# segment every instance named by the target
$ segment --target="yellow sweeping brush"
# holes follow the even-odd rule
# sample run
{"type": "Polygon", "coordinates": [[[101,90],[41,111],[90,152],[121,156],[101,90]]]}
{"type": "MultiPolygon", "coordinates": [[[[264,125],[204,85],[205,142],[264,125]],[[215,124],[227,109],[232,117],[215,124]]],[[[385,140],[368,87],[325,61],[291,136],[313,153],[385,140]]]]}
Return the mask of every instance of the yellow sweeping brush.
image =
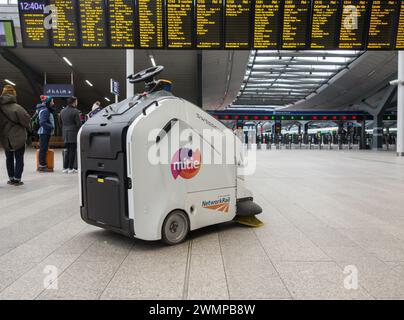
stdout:
{"type": "Polygon", "coordinates": [[[235,222],[240,224],[243,225],[256,228],[261,227],[265,224],[254,216],[236,216],[234,219],[235,222]]]}

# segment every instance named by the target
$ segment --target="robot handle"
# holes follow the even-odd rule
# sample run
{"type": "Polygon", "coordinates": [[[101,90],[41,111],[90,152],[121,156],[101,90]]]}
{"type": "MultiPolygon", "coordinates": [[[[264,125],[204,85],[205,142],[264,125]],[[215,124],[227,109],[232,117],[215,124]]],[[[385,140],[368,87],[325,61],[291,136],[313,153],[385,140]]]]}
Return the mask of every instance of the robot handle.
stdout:
{"type": "Polygon", "coordinates": [[[154,81],[154,77],[161,73],[164,69],[164,67],[162,66],[154,66],[156,67],[151,67],[141,71],[135,74],[128,76],[129,82],[134,84],[137,83],[144,82],[148,84],[154,81]]]}

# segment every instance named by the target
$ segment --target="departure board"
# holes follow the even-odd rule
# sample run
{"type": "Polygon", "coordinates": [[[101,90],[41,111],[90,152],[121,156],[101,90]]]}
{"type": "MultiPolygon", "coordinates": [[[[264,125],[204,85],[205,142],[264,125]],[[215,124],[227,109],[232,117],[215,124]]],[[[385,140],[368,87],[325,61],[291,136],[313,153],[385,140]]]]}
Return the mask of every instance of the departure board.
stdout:
{"type": "Polygon", "coordinates": [[[225,11],[225,48],[230,49],[250,49],[250,22],[251,0],[226,0],[225,11]]]}
{"type": "Polygon", "coordinates": [[[81,43],[82,47],[87,48],[103,48],[107,47],[106,17],[106,12],[104,3],[104,0],[78,0],[79,6],[80,17],[81,37],[81,43]]]}
{"type": "Polygon", "coordinates": [[[23,1],[19,0],[18,4],[22,37],[24,47],[49,47],[49,32],[45,29],[44,25],[44,21],[45,17],[44,9],[46,5],[46,0],[27,1],[23,1]]]}
{"type": "Polygon", "coordinates": [[[310,0],[284,0],[283,28],[282,41],[282,49],[305,49],[308,45],[308,30],[310,14],[311,2],[310,0]]]}
{"type": "Polygon", "coordinates": [[[194,10],[193,5],[193,0],[166,0],[166,10],[167,48],[189,48],[189,49],[193,47],[193,13],[194,10]]]}
{"type": "Polygon", "coordinates": [[[108,3],[109,20],[110,38],[110,46],[113,48],[134,48],[135,44],[135,5],[134,0],[109,0],[108,3]]]}
{"type": "Polygon", "coordinates": [[[49,4],[56,8],[56,26],[51,30],[52,34],[52,41],[54,47],[79,47],[78,35],[78,31],[76,10],[77,10],[76,6],[77,2],[74,0],[50,0],[49,4]]]}
{"type": "Polygon", "coordinates": [[[404,1],[401,2],[398,24],[397,30],[396,45],[396,49],[400,50],[404,50],[404,1]]]}
{"type": "Polygon", "coordinates": [[[311,32],[311,49],[331,49],[336,47],[338,42],[339,23],[340,11],[340,0],[314,0],[313,3],[312,15],[311,32]]]}
{"type": "Polygon", "coordinates": [[[64,48],[171,49],[286,50],[380,50],[404,49],[404,0],[34,0],[30,1],[20,0],[18,2],[23,46],[35,48],[47,47],[64,48]]]}
{"type": "Polygon", "coordinates": [[[253,49],[277,49],[280,41],[279,36],[280,32],[279,28],[281,19],[281,7],[282,1],[278,0],[255,0],[254,15],[254,28],[253,49]]]}
{"type": "Polygon", "coordinates": [[[138,14],[137,18],[138,24],[138,47],[148,49],[159,49],[164,48],[164,24],[163,20],[164,12],[163,0],[137,0],[138,10],[138,14]]]}
{"type": "Polygon", "coordinates": [[[222,21],[223,9],[223,0],[196,0],[196,48],[203,49],[219,49],[223,47],[222,27],[223,27],[222,21]]]}
{"type": "Polygon", "coordinates": [[[399,0],[382,0],[384,1],[377,0],[373,0],[372,5],[369,28],[368,39],[368,43],[367,47],[370,49],[389,49],[393,47],[395,34],[393,26],[397,16],[399,8],[399,0]]]}
{"type": "Polygon", "coordinates": [[[343,7],[342,18],[340,26],[340,36],[339,49],[355,49],[360,50],[366,47],[366,33],[365,29],[366,19],[368,12],[370,1],[368,0],[343,0],[343,7]]]}

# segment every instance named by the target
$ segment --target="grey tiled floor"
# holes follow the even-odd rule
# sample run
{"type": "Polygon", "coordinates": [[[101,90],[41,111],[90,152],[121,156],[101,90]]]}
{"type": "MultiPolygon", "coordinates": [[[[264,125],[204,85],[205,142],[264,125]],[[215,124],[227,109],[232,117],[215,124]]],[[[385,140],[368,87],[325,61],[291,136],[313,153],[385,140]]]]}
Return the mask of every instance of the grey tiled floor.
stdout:
{"type": "Polygon", "coordinates": [[[286,151],[259,151],[257,173],[248,179],[248,184],[255,194],[256,201],[265,209],[260,219],[266,223],[261,229],[251,229],[230,223],[193,232],[188,242],[175,247],[167,247],[157,242],[151,243],[133,240],[84,224],[79,217],[76,175],[63,175],[60,171],[60,150],[56,156],[58,171],[52,174],[38,174],[34,172],[34,153],[29,151],[26,158],[25,186],[20,188],[7,187],[4,161],[0,161],[0,299],[250,299],[404,299],[404,159],[398,159],[391,153],[284,150],[286,151]],[[358,290],[344,289],[345,266],[355,266],[358,271],[358,290]],[[50,266],[57,267],[57,283],[48,281],[50,266]],[[59,289],[51,289],[56,283],[59,289]]]}

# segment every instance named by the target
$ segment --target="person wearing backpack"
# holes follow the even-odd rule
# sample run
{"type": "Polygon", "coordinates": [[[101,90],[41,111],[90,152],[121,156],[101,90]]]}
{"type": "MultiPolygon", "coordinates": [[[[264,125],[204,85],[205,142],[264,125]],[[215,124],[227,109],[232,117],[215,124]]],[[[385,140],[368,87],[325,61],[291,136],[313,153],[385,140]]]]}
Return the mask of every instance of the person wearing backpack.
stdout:
{"type": "Polygon", "coordinates": [[[26,110],[17,103],[16,96],[17,96],[16,91],[11,85],[5,85],[0,98],[0,141],[5,151],[6,159],[6,165],[9,178],[8,185],[21,186],[25,183],[21,181],[24,168],[24,162],[25,146],[27,139],[27,130],[29,130],[30,124],[30,117],[26,110]]]}
{"type": "Polygon", "coordinates": [[[68,99],[68,103],[67,107],[62,110],[61,115],[62,129],[64,142],[67,150],[66,157],[66,166],[63,170],[63,173],[76,173],[77,168],[75,167],[77,152],[77,138],[79,130],[81,126],[80,113],[77,109],[78,101],[77,97],[71,97],[68,99]]]}
{"type": "Polygon", "coordinates": [[[46,157],[48,149],[50,138],[53,133],[55,128],[54,107],[54,102],[52,97],[48,96],[41,96],[41,103],[37,105],[38,116],[39,122],[39,128],[38,132],[39,138],[39,161],[38,172],[48,172],[50,171],[47,166],[46,157]]]}

